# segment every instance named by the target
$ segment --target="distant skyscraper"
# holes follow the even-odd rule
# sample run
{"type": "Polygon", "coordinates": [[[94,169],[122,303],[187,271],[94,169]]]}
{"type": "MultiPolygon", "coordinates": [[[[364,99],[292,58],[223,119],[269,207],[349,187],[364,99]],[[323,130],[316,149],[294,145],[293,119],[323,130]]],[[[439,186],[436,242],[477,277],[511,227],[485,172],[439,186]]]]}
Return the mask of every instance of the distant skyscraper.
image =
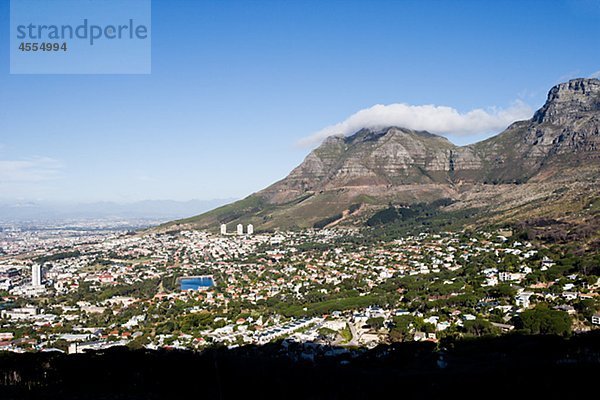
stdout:
{"type": "Polygon", "coordinates": [[[247,233],[248,235],[252,235],[254,231],[253,225],[252,224],[248,224],[247,227],[247,233]]]}
{"type": "Polygon", "coordinates": [[[227,228],[226,224],[221,224],[220,230],[222,235],[225,235],[227,232],[227,228]]]}
{"type": "Polygon", "coordinates": [[[41,265],[35,263],[32,267],[32,285],[35,286],[40,286],[41,284],[42,279],[41,270],[41,265]]]}
{"type": "Polygon", "coordinates": [[[237,234],[239,235],[243,235],[243,226],[242,224],[238,224],[237,227],[237,234]]]}

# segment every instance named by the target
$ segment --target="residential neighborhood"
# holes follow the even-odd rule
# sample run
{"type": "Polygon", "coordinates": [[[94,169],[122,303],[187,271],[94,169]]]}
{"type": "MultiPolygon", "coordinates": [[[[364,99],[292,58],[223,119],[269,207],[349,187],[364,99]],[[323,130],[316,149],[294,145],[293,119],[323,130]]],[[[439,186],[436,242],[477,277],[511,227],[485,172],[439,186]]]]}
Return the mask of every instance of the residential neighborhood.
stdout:
{"type": "Polygon", "coordinates": [[[572,271],[570,260],[521,238],[513,237],[512,231],[450,232],[400,237],[389,242],[368,242],[358,229],[323,229],[232,235],[195,231],[136,233],[124,231],[43,234],[3,232],[0,242],[3,254],[0,263],[1,312],[0,349],[17,352],[54,350],[72,353],[115,346],[200,349],[212,345],[236,346],[281,341],[358,348],[399,341],[438,341],[446,337],[494,335],[516,332],[567,334],[591,330],[600,326],[598,293],[600,286],[597,276],[572,271]],[[182,291],[181,279],[196,276],[211,277],[208,285],[182,291]],[[539,317],[554,321],[540,328],[539,317]]]}

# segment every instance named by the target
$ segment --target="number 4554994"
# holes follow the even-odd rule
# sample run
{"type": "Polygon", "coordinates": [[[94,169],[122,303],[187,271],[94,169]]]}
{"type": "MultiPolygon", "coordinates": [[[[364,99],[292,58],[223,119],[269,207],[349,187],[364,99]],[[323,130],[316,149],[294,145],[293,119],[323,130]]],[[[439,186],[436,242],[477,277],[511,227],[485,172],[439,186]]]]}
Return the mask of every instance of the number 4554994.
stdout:
{"type": "Polygon", "coordinates": [[[32,52],[41,51],[67,51],[67,42],[59,43],[46,42],[40,43],[32,43],[22,42],[19,47],[19,50],[26,52],[34,51],[32,52]]]}

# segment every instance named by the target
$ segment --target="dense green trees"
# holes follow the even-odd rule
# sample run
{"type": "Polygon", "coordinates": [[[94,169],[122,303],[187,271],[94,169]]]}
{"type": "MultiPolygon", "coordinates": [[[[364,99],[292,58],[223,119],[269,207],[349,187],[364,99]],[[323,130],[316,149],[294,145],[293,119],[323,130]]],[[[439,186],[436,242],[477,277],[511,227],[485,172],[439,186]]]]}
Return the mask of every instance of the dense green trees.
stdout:
{"type": "Polygon", "coordinates": [[[390,338],[394,341],[405,341],[409,339],[413,330],[422,324],[422,320],[420,320],[416,317],[410,314],[406,315],[397,316],[393,317],[393,325],[390,331],[390,338]]]}
{"type": "Polygon", "coordinates": [[[488,294],[493,297],[499,299],[503,299],[508,301],[512,301],[512,300],[517,293],[516,289],[510,285],[505,283],[503,283],[492,287],[488,290],[488,294]]]}
{"type": "Polygon", "coordinates": [[[316,303],[296,304],[280,304],[277,310],[278,312],[287,317],[314,316],[328,314],[334,311],[340,311],[352,309],[359,309],[367,307],[371,305],[378,305],[378,298],[369,294],[368,296],[357,296],[338,298],[316,303]]]}
{"type": "Polygon", "coordinates": [[[585,299],[578,302],[574,305],[575,309],[580,313],[585,320],[589,321],[591,318],[597,311],[600,305],[598,301],[594,299],[585,299]]]}
{"type": "Polygon", "coordinates": [[[317,222],[313,225],[314,228],[319,229],[323,228],[328,225],[343,218],[343,214],[341,212],[330,217],[321,220],[317,222]]]}
{"type": "Polygon", "coordinates": [[[186,315],[181,319],[180,326],[181,330],[185,332],[189,332],[193,330],[200,329],[204,329],[212,325],[214,320],[214,316],[209,313],[192,313],[186,315]]]}
{"type": "Polygon", "coordinates": [[[571,321],[570,317],[566,312],[550,309],[544,305],[538,305],[536,308],[522,312],[515,322],[517,327],[529,334],[536,334],[567,335],[571,333],[571,321]]]}
{"type": "Polygon", "coordinates": [[[374,318],[369,318],[366,322],[366,324],[370,326],[372,328],[377,330],[382,328],[384,324],[384,318],[382,317],[376,317],[374,318]]]}
{"type": "Polygon", "coordinates": [[[478,336],[493,335],[499,333],[498,331],[489,321],[477,318],[479,319],[464,321],[463,331],[468,335],[474,336],[478,336]]]}
{"type": "Polygon", "coordinates": [[[430,203],[419,203],[404,207],[396,207],[390,204],[387,208],[376,213],[366,221],[368,226],[376,226],[383,225],[397,221],[407,221],[415,219],[426,219],[434,216],[439,213],[439,208],[452,204],[453,200],[447,198],[436,200],[430,203]]]}

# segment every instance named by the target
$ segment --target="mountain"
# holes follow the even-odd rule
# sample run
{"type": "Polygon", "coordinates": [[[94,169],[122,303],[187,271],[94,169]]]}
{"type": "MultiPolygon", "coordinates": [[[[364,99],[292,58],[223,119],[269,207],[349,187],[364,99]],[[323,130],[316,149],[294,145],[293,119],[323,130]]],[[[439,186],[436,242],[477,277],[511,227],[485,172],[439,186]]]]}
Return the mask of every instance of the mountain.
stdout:
{"type": "Polygon", "coordinates": [[[469,222],[515,222],[545,218],[560,218],[600,206],[598,201],[600,162],[600,81],[596,79],[575,79],[551,88],[545,105],[529,120],[516,122],[495,137],[467,146],[456,146],[445,138],[428,132],[393,127],[377,130],[363,129],[348,137],[330,136],[284,179],[242,200],[198,216],[172,223],[169,227],[215,228],[218,224],[253,223],[257,229],[327,226],[338,224],[362,225],[374,214],[391,204],[405,207],[417,203],[434,203],[442,212],[455,213],[471,209],[469,222]]]}

